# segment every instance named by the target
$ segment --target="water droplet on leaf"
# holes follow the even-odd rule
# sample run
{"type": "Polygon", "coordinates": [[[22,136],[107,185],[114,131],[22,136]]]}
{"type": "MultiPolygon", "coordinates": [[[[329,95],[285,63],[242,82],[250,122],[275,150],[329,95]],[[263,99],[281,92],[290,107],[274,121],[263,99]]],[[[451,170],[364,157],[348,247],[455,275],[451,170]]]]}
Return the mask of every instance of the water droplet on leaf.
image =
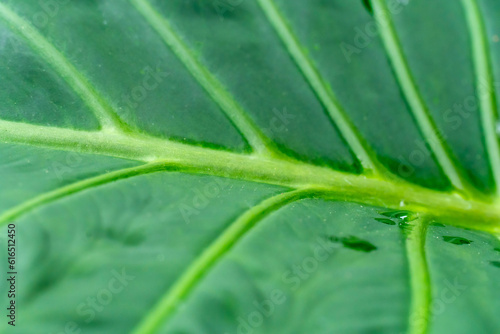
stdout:
{"type": "Polygon", "coordinates": [[[389,219],[385,218],[375,218],[376,221],[389,225],[395,225],[397,224],[393,221],[389,219]]]}
{"type": "Polygon", "coordinates": [[[394,211],[380,212],[380,214],[385,216],[387,217],[394,218],[403,219],[409,216],[410,216],[411,212],[406,210],[396,210],[398,211],[394,211]]]}
{"type": "Polygon", "coordinates": [[[354,236],[350,236],[342,239],[342,244],[346,247],[355,250],[365,252],[369,252],[373,251],[377,249],[378,248],[369,242],[361,239],[354,236]]]}
{"type": "Polygon", "coordinates": [[[498,268],[500,268],[500,261],[490,261],[490,264],[498,268]]]}
{"type": "Polygon", "coordinates": [[[369,252],[373,251],[377,249],[378,248],[371,243],[365,240],[359,238],[355,236],[342,237],[330,236],[328,239],[332,242],[340,242],[342,243],[344,247],[354,250],[364,252],[369,252]]]}
{"type": "Polygon", "coordinates": [[[335,236],[331,236],[327,238],[329,239],[328,240],[332,242],[339,242],[340,240],[341,239],[335,236]]]}
{"type": "Polygon", "coordinates": [[[446,242],[451,243],[457,245],[467,245],[472,243],[474,241],[465,238],[453,236],[443,236],[443,240],[446,242]]]}

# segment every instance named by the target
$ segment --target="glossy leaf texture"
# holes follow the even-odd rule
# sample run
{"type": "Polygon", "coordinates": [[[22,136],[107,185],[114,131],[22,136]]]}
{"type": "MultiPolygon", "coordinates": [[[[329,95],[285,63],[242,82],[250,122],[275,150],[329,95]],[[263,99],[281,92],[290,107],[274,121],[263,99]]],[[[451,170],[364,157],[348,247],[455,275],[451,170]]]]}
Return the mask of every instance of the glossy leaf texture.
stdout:
{"type": "Polygon", "coordinates": [[[209,0],[115,0],[89,1],[63,0],[0,0],[0,240],[2,277],[0,290],[3,312],[0,333],[134,333],[138,334],[289,333],[500,333],[500,119],[500,4],[494,0],[209,0]],[[15,328],[9,317],[11,301],[15,301],[15,328]]]}

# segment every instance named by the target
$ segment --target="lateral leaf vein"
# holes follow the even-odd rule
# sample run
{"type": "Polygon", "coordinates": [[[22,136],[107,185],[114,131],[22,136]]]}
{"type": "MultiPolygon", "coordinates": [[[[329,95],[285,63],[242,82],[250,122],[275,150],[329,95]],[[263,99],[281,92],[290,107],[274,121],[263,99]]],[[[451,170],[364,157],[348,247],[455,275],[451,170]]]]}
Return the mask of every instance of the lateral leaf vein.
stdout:
{"type": "Polygon", "coordinates": [[[394,26],[392,18],[385,2],[387,0],[372,0],[375,18],[378,23],[380,35],[402,91],[406,97],[417,124],[421,131],[426,141],[432,150],[437,160],[443,171],[455,188],[459,190],[472,192],[469,187],[463,179],[458,168],[455,164],[450,151],[446,144],[430,114],[409,67],[394,26]]]}
{"type": "Polygon", "coordinates": [[[291,57],[296,63],[316,95],[323,105],[331,119],[337,126],[346,141],[364,168],[364,169],[373,173],[380,173],[383,168],[376,160],[375,156],[362,137],[362,136],[352,124],[341,107],[333,93],[319,73],[311,60],[295,35],[272,0],[257,0],[270,23],[274,28],[281,39],[291,57]]]}
{"type": "Polygon", "coordinates": [[[4,20],[15,33],[24,39],[33,50],[43,59],[63,78],[95,115],[104,130],[110,130],[126,132],[130,131],[130,127],[123,122],[108,103],[79,71],[70,62],[60,51],[43,36],[28,22],[19,16],[4,4],[0,3],[0,19],[4,20]]]}
{"type": "Polygon", "coordinates": [[[491,58],[485,25],[479,6],[476,0],[461,0],[467,20],[472,44],[472,49],[476,78],[477,93],[479,97],[481,121],[485,138],[486,148],[496,186],[497,195],[500,195],[500,146],[498,137],[496,130],[500,117],[497,113],[497,98],[495,90],[494,78],[492,70],[491,58]]]}
{"type": "Polygon", "coordinates": [[[200,283],[207,274],[222,257],[240,240],[258,223],[273,212],[294,201],[307,197],[311,192],[307,190],[296,190],[277,195],[267,199],[245,212],[233,223],[210,245],[198,256],[180,276],[172,286],[160,299],[150,312],[145,316],[132,333],[137,334],[150,334],[157,333],[166,320],[175,312],[177,306],[185,300],[189,295],[200,283]]]}
{"type": "Polygon", "coordinates": [[[205,90],[214,101],[219,105],[221,109],[243,135],[253,149],[258,153],[271,156],[281,154],[275,150],[275,148],[272,143],[263,133],[243,109],[230,94],[223,85],[196,57],[181,38],[174,30],[168,20],[157,12],[147,0],[130,0],[138,11],[170,48],[191,74],[205,90]]]}

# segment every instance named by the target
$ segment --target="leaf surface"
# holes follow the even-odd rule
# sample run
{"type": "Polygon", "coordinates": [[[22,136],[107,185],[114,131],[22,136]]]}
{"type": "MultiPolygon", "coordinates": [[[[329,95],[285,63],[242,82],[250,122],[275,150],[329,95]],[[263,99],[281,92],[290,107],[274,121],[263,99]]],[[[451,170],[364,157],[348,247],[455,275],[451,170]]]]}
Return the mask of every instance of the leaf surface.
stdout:
{"type": "MultiPolygon", "coordinates": [[[[245,0],[204,2],[199,0],[31,1],[0,1],[0,201],[1,249],[7,249],[11,222],[16,224],[16,329],[2,320],[0,332],[45,333],[446,333],[500,333],[500,203],[499,97],[500,93],[500,6],[494,0],[326,1],[245,0]]],[[[2,305],[8,305],[9,281],[1,280],[2,305]]]]}

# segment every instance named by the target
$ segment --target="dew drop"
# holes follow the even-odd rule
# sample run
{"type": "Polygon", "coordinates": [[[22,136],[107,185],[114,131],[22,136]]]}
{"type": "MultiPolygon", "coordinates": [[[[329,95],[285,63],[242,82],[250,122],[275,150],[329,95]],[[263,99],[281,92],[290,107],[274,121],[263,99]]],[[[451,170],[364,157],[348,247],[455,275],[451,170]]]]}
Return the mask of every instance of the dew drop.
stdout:
{"type": "Polygon", "coordinates": [[[371,3],[371,1],[369,0],[362,0],[362,2],[367,11],[371,14],[373,14],[373,9],[371,3]]]}
{"type": "Polygon", "coordinates": [[[359,251],[365,252],[369,252],[373,251],[377,249],[378,248],[371,243],[367,241],[354,236],[350,236],[342,239],[342,243],[344,247],[359,251]]]}
{"type": "Polygon", "coordinates": [[[387,218],[375,218],[375,220],[384,224],[391,225],[395,225],[397,224],[393,221],[387,218]]]}
{"type": "Polygon", "coordinates": [[[341,239],[335,236],[331,236],[327,238],[329,239],[328,240],[332,242],[339,242],[340,240],[341,239]]]}
{"type": "Polygon", "coordinates": [[[359,238],[355,236],[342,237],[330,236],[328,239],[332,242],[340,242],[345,247],[354,250],[368,253],[377,249],[378,248],[371,243],[365,240],[359,238]]]}
{"type": "Polygon", "coordinates": [[[397,210],[399,211],[394,211],[380,212],[381,215],[391,218],[403,219],[407,218],[411,213],[408,211],[404,210],[397,210]]]}
{"type": "Polygon", "coordinates": [[[467,245],[472,243],[474,241],[465,238],[453,236],[444,236],[442,237],[445,242],[451,243],[457,245],[467,245]]]}
{"type": "Polygon", "coordinates": [[[404,234],[407,238],[409,236],[412,231],[414,227],[414,226],[405,221],[401,221],[399,224],[399,228],[402,230],[403,236],[404,234]]]}
{"type": "Polygon", "coordinates": [[[498,268],[500,268],[500,261],[490,261],[490,264],[498,268]]]}

